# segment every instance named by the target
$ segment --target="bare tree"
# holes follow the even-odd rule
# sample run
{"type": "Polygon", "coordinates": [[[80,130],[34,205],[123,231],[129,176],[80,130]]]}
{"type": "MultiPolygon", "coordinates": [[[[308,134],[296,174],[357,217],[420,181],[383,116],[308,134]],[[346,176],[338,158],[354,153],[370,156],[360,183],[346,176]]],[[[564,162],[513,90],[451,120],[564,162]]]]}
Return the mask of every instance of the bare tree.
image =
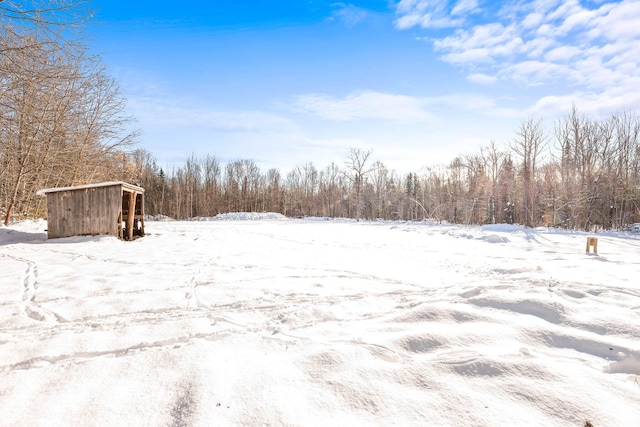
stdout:
{"type": "Polygon", "coordinates": [[[267,171],[266,182],[266,199],[265,203],[266,209],[272,212],[284,213],[283,199],[284,189],[281,188],[281,177],[280,173],[277,169],[273,168],[267,171]]]}
{"type": "Polygon", "coordinates": [[[385,165],[380,161],[376,161],[373,165],[372,171],[371,171],[375,197],[374,203],[373,216],[377,218],[383,218],[388,219],[388,213],[386,209],[389,202],[389,171],[385,165]]]}
{"type": "Polygon", "coordinates": [[[348,155],[348,160],[346,161],[347,171],[347,175],[352,182],[355,191],[356,201],[356,219],[360,220],[361,206],[361,197],[364,181],[366,177],[374,168],[373,166],[368,166],[367,164],[372,151],[370,150],[365,151],[358,148],[350,148],[348,155]]]}
{"type": "Polygon", "coordinates": [[[0,45],[0,56],[12,51],[26,50],[30,48],[39,47],[50,42],[73,41],[76,37],[69,37],[69,32],[76,33],[83,28],[85,23],[92,15],[87,8],[89,2],[85,0],[41,0],[10,1],[1,0],[0,5],[0,34],[3,38],[10,37],[19,37],[22,42],[18,44],[8,45],[0,45]],[[24,34],[30,34],[25,39],[24,34]]]}
{"type": "Polygon", "coordinates": [[[541,154],[548,142],[548,138],[544,133],[541,125],[541,121],[534,122],[533,119],[528,119],[522,123],[516,133],[516,138],[511,142],[510,149],[520,158],[521,164],[522,190],[522,201],[524,220],[526,226],[534,226],[537,221],[537,217],[536,213],[537,209],[536,199],[537,195],[535,177],[541,154]]]}
{"type": "Polygon", "coordinates": [[[504,154],[497,148],[494,141],[492,141],[489,146],[481,149],[481,156],[483,160],[485,169],[488,175],[488,179],[487,183],[488,187],[487,191],[489,195],[488,200],[488,215],[487,222],[495,224],[496,222],[496,200],[499,180],[502,170],[504,154]]]}
{"type": "Polygon", "coordinates": [[[222,170],[219,161],[215,156],[207,155],[201,162],[201,168],[203,172],[203,186],[204,196],[201,198],[204,204],[203,209],[203,214],[207,216],[212,216],[219,213],[219,201],[221,190],[221,176],[222,170]]]}
{"type": "Polygon", "coordinates": [[[615,131],[615,140],[617,155],[617,162],[615,174],[615,182],[613,182],[613,194],[612,215],[614,223],[617,228],[622,228],[631,222],[633,217],[637,217],[640,212],[640,193],[640,168],[640,121],[635,114],[625,113],[613,116],[611,120],[615,131]]]}
{"type": "Polygon", "coordinates": [[[112,161],[120,151],[128,149],[136,140],[137,133],[128,131],[132,119],[124,113],[125,101],[120,96],[116,85],[94,58],[69,54],[65,47],[53,43],[45,46],[30,47],[26,56],[23,51],[14,51],[0,59],[0,71],[5,72],[0,97],[3,110],[4,132],[0,135],[1,141],[0,150],[4,152],[6,172],[2,174],[7,178],[11,175],[10,191],[5,200],[5,225],[9,222],[16,206],[23,213],[26,206],[31,205],[37,187],[48,184],[67,185],[113,176],[114,172],[112,161]]]}
{"type": "Polygon", "coordinates": [[[255,211],[261,196],[264,191],[265,181],[258,167],[253,160],[245,159],[231,162],[225,166],[224,183],[223,182],[224,196],[227,202],[227,212],[239,212],[244,211],[248,212],[255,211]]]}
{"type": "Polygon", "coordinates": [[[288,211],[298,216],[304,216],[317,215],[317,198],[319,190],[319,174],[313,163],[310,162],[293,168],[287,176],[286,184],[289,195],[289,207],[288,211]]]}

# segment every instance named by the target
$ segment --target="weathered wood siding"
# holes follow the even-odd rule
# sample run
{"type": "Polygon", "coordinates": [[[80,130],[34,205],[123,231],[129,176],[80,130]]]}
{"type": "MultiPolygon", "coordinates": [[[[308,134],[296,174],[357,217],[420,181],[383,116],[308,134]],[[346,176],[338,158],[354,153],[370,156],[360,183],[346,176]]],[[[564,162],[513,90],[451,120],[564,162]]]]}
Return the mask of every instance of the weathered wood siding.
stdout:
{"type": "Polygon", "coordinates": [[[47,193],[48,238],[56,238],[80,235],[92,235],[105,234],[118,236],[118,217],[121,209],[122,195],[122,185],[117,185],[47,193]]]}

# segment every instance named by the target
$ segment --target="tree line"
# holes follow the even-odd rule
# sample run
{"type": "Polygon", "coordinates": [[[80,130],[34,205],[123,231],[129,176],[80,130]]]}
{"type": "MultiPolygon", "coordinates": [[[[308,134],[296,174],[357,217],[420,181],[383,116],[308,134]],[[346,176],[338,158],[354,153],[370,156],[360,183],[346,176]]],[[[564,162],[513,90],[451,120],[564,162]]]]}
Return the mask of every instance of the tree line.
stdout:
{"type": "Polygon", "coordinates": [[[240,159],[223,165],[214,155],[192,156],[182,165],[167,171],[159,167],[150,153],[140,149],[135,157],[135,178],[146,190],[147,212],[181,219],[212,216],[222,213],[240,211],[269,211],[291,216],[310,216],[397,220],[428,220],[467,224],[518,223],[531,227],[548,226],[587,230],[600,229],[621,229],[640,220],[640,121],[637,115],[630,113],[615,114],[604,120],[591,119],[579,114],[575,106],[569,115],[555,121],[553,135],[546,134],[540,121],[529,119],[523,121],[508,144],[499,148],[493,141],[474,154],[460,155],[446,165],[403,174],[391,170],[381,161],[371,159],[372,151],[352,147],[346,154],[344,163],[318,168],[311,162],[296,166],[284,176],[276,168],[263,172],[252,160],[240,159]]]}
{"type": "Polygon", "coordinates": [[[110,180],[120,180],[142,185],[146,190],[146,213],[182,219],[240,211],[269,211],[291,216],[343,217],[360,219],[427,220],[469,224],[518,223],[528,226],[552,226],[579,229],[621,229],[640,220],[640,121],[635,113],[617,113],[605,119],[595,119],[579,114],[575,106],[566,117],[556,120],[551,136],[544,131],[541,120],[524,119],[507,145],[499,147],[493,141],[472,154],[460,155],[445,165],[424,168],[418,172],[398,173],[372,157],[372,151],[353,147],[346,151],[343,163],[318,167],[311,162],[298,165],[285,174],[274,168],[263,172],[252,159],[240,159],[223,164],[214,155],[190,156],[183,164],[161,168],[150,151],[135,149],[138,133],[131,130],[133,119],[125,114],[125,100],[120,94],[117,82],[108,74],[99,56],[90,54],[79,33],[90,16],[85,1],[60,0],[43,2],[0,2],[0,213],[6,226],[11,219],[46,217],[45,199],[35,195],[38,189],[82,184],[110,180]]]}

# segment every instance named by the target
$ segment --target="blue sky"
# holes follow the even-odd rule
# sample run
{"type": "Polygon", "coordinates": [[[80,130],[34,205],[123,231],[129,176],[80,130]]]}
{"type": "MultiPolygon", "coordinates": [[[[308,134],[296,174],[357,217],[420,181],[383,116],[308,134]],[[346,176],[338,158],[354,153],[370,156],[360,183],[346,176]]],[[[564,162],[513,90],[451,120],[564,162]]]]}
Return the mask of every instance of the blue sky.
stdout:
{"type": "Polygon", "coordinates": [[[284,171],[311,161],[320,170],[332,163],[343,165],[350,147],[374,150],[371,157],[398,171],[408,172],[449,162],[458,154],[473,154],[493,141],[499,146],[509,143],[523,119],[541,119],[551,134],[555,118],[567,115],[575,103],[580,113],[597,119],[622,111],[637,112],[640,102],[640,1],[566,1],[548,0],[495,2],[478,0],[368,0],[345,2],[317,0],[249,0],[171,2],[92,0],[96,16],[89,29],[92,49],[100,54],[118,83],[142,134],[141,145],[155,155],[160,166],[182,163],[189,155],[214,155],[223,163],[238,159],[252,159],[265,171],[272,167],[284,171]]]}

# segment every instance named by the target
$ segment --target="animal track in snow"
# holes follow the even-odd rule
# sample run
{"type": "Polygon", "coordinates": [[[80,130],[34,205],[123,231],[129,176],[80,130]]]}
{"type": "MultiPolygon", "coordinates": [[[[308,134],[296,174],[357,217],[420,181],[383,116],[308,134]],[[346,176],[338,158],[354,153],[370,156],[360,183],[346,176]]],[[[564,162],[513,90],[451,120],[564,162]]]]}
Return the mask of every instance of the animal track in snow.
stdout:
{"type": "Polygon", "coordinates": [[[65,321],[65,319],[57,314],[45,309],[39,305],[37,301],[38,277],[38,267],[36,263],[30,260],[10,255],[5,255],[14,260],[26,264],[26,268],[24,272],[21,284],[22,287],[20,299],[23,305],[23,312],[28,317],[39,322],[52,322],[65,321]]]}

